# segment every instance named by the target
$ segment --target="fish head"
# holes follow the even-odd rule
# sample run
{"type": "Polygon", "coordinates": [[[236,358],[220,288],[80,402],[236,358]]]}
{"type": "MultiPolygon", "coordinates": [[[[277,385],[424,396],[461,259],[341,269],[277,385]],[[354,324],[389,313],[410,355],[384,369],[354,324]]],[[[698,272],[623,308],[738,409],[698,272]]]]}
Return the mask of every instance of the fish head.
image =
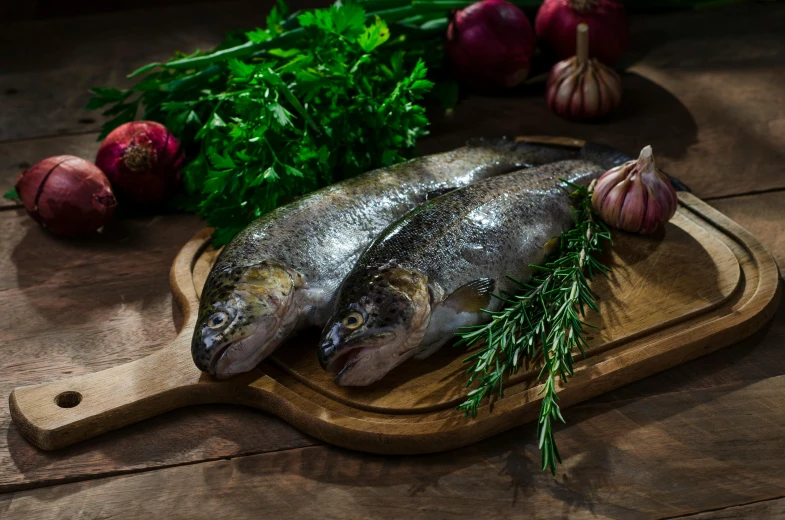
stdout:
{"type": "Polygon", "coordinates": [[[388,266],[358,282],[342,287],[335,312],[324,329],[318,351],[320,363],[326,370],[336,373],[335,382],[343,386],[364,386],[379,380],[392,369],[413,355],[428,326],[433,296],[426,275],[416,270],[388,266]]]}
{"type": "Polygon", "coordinates": [[[295,270],[274,262],[266,261],[249,266],[235,267],[211,272],[201,298],[200,309],[192,341],[192,355],[197,368],[219,378],[227,378],[236,374],[249,371],[272,352],[285,339],[297,321],[297,310],[293,303],[296,289],[302,285],[302,276],[295,270]]]}

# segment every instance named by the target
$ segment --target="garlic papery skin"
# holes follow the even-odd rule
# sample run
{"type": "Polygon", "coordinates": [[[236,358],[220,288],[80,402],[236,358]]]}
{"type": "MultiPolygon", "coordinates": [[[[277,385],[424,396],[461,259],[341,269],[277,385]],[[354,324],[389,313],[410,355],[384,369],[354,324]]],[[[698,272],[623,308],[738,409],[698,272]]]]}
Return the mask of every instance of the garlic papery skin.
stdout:
{"type": "Polygon", "coordinates": [[[548,74],[546,85],[546,97],[548,105],[556,114],[568,119],[577,120],[588,120],[598,118],[606,115],[620,104],[622,91],[620,78],[616,72],[595,59],[588,59],[588,25],[579,23],[577,31],[577,55],[556,64],[548,74]]]}
{"type": "Polygon", "coordinates": [[[592,198],[592,206],[605,223],[616,228],[645,235],[654,233],[675,214],[678,202],[676,193],[668,178],[656,169],[652,147],[648,145],[641,150],[638,160],[629,161],[608,171],[599,178],[594,186],[592,198]]]}

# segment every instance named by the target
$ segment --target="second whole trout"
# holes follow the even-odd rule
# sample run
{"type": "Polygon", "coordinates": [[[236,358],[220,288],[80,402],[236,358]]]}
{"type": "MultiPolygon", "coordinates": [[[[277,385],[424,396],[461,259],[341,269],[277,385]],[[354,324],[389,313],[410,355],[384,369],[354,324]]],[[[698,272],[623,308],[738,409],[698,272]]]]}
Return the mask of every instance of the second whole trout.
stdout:
{"type": "Polygon", "coordinates": [[[564,147],[519,143],[503,140],[480,140],[464,148],[425,157],[373,171],[314,192],[258,218],[233,239],[220,254],[207,279],[202,295],[192,343],[193,360],[199,369],[222,379],[251,370],[295,332],[307,326],[323,326],[331,312],[335,293],[341,281],[366,247],[385,227],[428,198],[491,176],[577,156],[578,152],[564,147]]]}
{"type": "Polygon", "coordinates": [[[572,190],[559,179],[584,186],[602,174],[608,165],[582,160],[555,163],[487,179],[428,201],[385,229],[363,254],[339,290],[334,313],[324,330],[319,348],[319,357],[323,367],[337,374],[335,380],[339,385],[358,386],[371,384],[411,357],[426,358],[452,338],[459,327],[478,324],[490,318],[482,309],[497,310],[503,303],[491,295],[514,291],[516,286],[507,276],[526,281],[531,275],[530,265],[543,263],[551,240],[573,226],[569,194],[572,190]]]}

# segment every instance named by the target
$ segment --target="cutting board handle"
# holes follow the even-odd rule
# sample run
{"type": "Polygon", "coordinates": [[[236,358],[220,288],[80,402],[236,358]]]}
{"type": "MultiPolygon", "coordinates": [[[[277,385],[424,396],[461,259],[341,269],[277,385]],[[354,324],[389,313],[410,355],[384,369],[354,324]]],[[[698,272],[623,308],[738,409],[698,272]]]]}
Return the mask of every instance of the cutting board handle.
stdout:
{"type": "Polygon", "coordinates": [[[193,364],[188,346],[183,344],[187,338],[179,338],[173,344],[151,355],[133,362],[98,372],[42,384],[17,388],[10,394],[10,411],[23,436],[42,449],[53,450],[185,405],[207,402],[212,398],[210,392],[195,391],[194,386],[206,389],[212,384],[198,385],[201,377],[211,380],[210,376],[200,374],[193,364]]]}
{"type": "Polygon", "coordinates": [[[35,445],[46,450],[56,449],[182,406],[224,400],[227,392],[215,391],[214,387],[226,385],[199,371],[194,365],[190,353],[190,343],[198,301],[190,273],[193,261],[208,245],[211,230],[207,229],[195,236],[179,252],[170,271],[170,283],[175,301],[184,315],[184,325],[176,339],[169,345],[147,357],[102,371],[48,383],[16,388],[9,397],[10,412],[22,435],[35,445]]]}

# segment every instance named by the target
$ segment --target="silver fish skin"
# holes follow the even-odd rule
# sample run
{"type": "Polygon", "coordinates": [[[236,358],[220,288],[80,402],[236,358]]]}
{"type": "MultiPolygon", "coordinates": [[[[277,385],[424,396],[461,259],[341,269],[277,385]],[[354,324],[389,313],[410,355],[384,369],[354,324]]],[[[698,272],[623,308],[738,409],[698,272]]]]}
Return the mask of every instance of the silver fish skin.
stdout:
{"type": "Polygon", "coordinates": [[[552,239],[573,226],[569,189],[560,178],[584,186],[607,170],[596,163],[583,160],[570,160],[490,178],[428,201],[385,229],[365,251],[339,289],[334,314],[323,331],[318,356],[324,368],[337,373],[335,381],[344,386],[371,385],[410,357],[427,357],[452,338],[459,327],[477,324],[489,318],[481,309],[497,310],[503,304],[490,294],[516,289],[506,275],[525,281],[532,275],[530,265],[543,263],[552,239]]]}
{"type": "Polygon", "coordinates": [[[223,378],[251,370],[290,336],[306,326],[322,326],[330,315],[336,290],[363,250],[385,227],[428,198],[491,176],[576,156],[578,151],[564,147],[528,144],[496,139],[476,141],[461,149],[420,158],[367,173],[314,192],[257,219],[233,239],[220,254],[206,281],[192,341],[192,357],[198,369],[223,378]]]}

